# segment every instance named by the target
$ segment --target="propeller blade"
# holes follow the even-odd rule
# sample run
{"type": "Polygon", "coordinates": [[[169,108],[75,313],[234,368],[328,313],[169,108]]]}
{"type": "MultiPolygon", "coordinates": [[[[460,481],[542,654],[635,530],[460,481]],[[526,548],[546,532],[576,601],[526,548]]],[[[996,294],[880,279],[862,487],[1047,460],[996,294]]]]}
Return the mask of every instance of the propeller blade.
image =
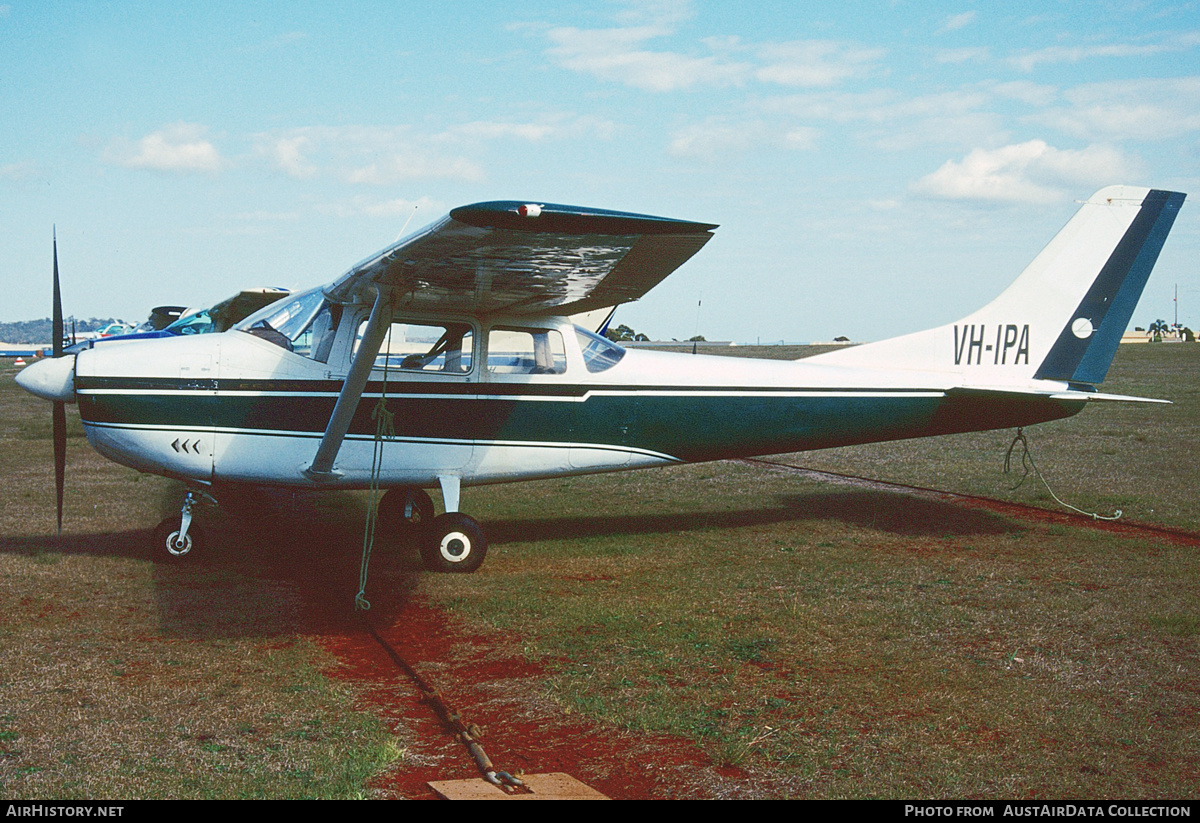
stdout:
{"type": "Polygon", "coordinates": [[[56,230],[55,229],[53,243],[53,296],[52,321],[54,334],[52,356],[56,358],[61,357],[63,353],[63,345],[64,331],[60,287],[59,270],[57,256],[56,230]]]}
{"type": "MultiPolygon", "coordinates": [[[[54,451],[58,534],[61,535],[63,512],[66,436],[65,402],[55,401],[53,407],[53,445],[54,451]]],[[[56,235],[56,228],[53,237],[53,305],[52,312],[53,336],[53,358],[60,358],[63,354],[64,325],[63,321],[56,235]]]]}
{"type": "Polygon", "coordinates": [[[66,450],[66,428],[65,403],[61,401],[54,401],[53,406],[53,443],[54,451],[58,534],[61,536],[63,516],[64,485],[66,450]]]}

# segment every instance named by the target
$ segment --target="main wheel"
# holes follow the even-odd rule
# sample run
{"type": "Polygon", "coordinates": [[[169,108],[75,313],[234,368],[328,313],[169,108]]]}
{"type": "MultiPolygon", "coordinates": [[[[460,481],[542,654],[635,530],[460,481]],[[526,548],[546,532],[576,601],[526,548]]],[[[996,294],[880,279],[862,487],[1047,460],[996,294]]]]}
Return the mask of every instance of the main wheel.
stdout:
{"type": "Polygon", "coordinates": [[[421,533],[434,519],[434,506],[431,498],[425,490],[415,487],[399,487],[388,490],[380,500],[378,512],[380,522],[386,530],[395,534],[406,534],[421,533]]]}
{"type": "Polygon", "coordinates": [[[152,558],[160,562],[180,563],[193,559],[204,544],[202,532],[194,522],[189,526],[187,537],[179,540],[180,517],[176,515],[163,520],[154,531],[152,547],[152,558]]]}
{"type": "Polygon", "coordinates": [[[427,535],[423,537],[421,547],[422,558],[427,569],[437,572],[471,573],[480,567],[486,555],[487,545],[481,526],[471,518],[463,514],[455,512],[442,514],[434,519],[427,535]]]}

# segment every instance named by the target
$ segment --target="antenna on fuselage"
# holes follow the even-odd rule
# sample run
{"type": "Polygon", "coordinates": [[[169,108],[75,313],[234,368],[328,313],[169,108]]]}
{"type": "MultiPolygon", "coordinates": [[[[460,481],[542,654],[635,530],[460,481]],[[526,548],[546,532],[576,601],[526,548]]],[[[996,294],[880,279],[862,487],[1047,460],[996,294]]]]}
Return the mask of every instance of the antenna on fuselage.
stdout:
{"type": "Polygon", "coordinates": [[[418,205],[414,204],[413,209],[403,226],[401,230],[393,242],[394,245],[397,242],[404,236],[408,226],[418,209],[418,205]]]}

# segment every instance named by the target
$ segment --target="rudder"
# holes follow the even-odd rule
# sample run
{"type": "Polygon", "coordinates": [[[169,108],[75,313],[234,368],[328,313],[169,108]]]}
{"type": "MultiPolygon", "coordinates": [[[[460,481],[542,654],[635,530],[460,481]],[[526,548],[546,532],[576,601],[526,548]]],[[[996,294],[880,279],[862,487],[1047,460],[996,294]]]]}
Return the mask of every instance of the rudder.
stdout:
{"type": "Polygon", "coordinates": [[[1095,384],[1103,381],[1119,344],[1185,196],[1181,193],[1151,189],[1143,199],[1141,209],[1074,313],[1034,375],[1035,379],[1046,379],[1095,384]]]}

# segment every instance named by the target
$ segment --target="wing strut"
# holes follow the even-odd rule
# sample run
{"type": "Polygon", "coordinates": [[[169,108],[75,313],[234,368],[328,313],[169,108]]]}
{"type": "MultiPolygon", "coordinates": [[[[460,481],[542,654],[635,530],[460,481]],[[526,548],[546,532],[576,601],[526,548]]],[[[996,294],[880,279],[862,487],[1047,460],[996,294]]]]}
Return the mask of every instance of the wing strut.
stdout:
{"type": "Polygon", "coordinates": [[[341,474],[333,470],[333,465],[354,416],[378,354],[390,326],[394,307],[393,291],[389,289],[385,290],[377,287],[375,300],[364,334],[311,465],[304,473],[314,482],[331,482],[340,478],[341,474]]]}

